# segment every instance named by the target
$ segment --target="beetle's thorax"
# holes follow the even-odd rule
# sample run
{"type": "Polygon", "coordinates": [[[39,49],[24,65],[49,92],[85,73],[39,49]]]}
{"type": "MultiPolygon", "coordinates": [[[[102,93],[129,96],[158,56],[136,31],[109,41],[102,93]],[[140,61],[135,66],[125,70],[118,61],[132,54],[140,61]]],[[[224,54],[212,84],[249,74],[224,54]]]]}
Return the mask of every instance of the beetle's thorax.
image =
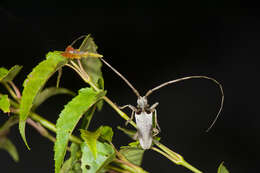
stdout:
{"type": "Polygon", "coordinates": [[[138,96],[137,103],[137,107],[142,109],[143,110],[148,107],[148,102],[146,96],[140,96],[139,98],[138,96]]]}

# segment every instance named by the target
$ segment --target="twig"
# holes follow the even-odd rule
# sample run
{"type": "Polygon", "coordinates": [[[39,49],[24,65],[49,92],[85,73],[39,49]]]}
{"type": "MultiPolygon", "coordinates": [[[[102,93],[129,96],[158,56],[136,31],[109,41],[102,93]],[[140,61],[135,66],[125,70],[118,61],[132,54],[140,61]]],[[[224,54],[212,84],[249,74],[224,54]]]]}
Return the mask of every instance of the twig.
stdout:
{"type": "Polygon", "coordinates": [[[12,87],[15,92],[18,99],[22,98],[21,97],[21,92],[20,91],[17,87],[13,82],[14,81],[9,81],[9,83],[12,87]]]}
{"type": "Polygon", "coordinates": [[[53,142],[57,141],[56,140],[53,136],[49,134],[47,130],[40,125],[40,123],[37,123],[32,120],[32,119],[29,118],[26,120],[28,124],[35,128],[41,135],[47,138],[53,142]]]}

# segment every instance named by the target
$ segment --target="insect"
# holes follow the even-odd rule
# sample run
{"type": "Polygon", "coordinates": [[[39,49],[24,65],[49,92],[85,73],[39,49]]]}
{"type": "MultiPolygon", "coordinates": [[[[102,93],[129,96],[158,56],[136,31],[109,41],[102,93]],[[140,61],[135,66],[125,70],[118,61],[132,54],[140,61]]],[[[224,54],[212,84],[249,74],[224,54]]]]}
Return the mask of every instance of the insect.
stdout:
{"type": "Polygon", "coordinates": [[[129,108],[132,110],[131,118],[126,121],[126,126],[131,120],[132,122],[134,116],[136,118],[135,119],[137,127],[137,137],[139,140],[140,144],[143,149],[147,149],[151,148],[153,140],[153,137],[157,135],[160,131],[160,128],[157,121],[157,116],[156,107],[157,107],[159,103],[157,102],[150,106],[148,103],[147,97],[155,91],[165,86],[178,82],[190,79],[201,78],[210,80],[216,83],[219,87],[222,95],[221,104],[218,112],[215,118],[212,123],[207,130],[208,131],[210,130],[215,123],[218,118],[221,111],[223,107],[224,99],[224,94],[222,86],[218,81],[213,78],[205,76],[190,76],[177,79],[166,82],[152,89],[148,90],[148,92],[143,96],[142,97],[139,93],[128,80],[108,63],[102,58],[99,58],[118,75],[122,78],[133,91],[136,94],[137,98],[137,105],[136,107],[131,105],[130,104],[119,107],[120,109],[129,108]]]}
{"type": "Polygon", "coordinates": [[[96,53],[94,53],[87,51],[83,51],[83,49],[84,49],[89,45],[85,44],[82,46],[80,47],[83,47],[79,49],[75,49],[72,47],[76,42],[77,41],[85,37],[89,37],[87,36],[83,35],[81,36],[72,42],[73,43],[69,45],[61,55],[69,59],[78,59],[90,57],[100,58],[104,56],[101,55],[96,53]]]}

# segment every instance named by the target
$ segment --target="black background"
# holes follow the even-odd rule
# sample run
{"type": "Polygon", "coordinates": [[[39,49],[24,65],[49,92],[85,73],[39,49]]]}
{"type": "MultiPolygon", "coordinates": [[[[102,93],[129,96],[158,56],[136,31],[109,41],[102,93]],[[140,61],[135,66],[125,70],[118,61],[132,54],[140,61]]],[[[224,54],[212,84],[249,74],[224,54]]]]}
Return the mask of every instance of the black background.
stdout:
{"type": "MultiPolygon", "coordinates": [[[[223,112],[214,127],[208,134],[205,131],[214,118],[220,104],[220,92],[216,85],[210,81],[197,79],[183,82],[163,88],[149,97],[150,104],[159,101],[158,112],[158,120],[162,130],[161,135],[161,142],[183,156],[185,160],[204,172],[213,173],[217,171],[217,167],[223,160],[231,173],[257,172],[259,151],[259,91],[259,77],[257,67],[260,54],[260,26],[259,11],[256,4],[251,4],[240,1],[177,1],[172,4],[158,1],[140,4],[124,1],[125,4],[117,2],[62,1],[58,2],[50,1],[21,1],[9,0],[0,4],[0,65],[9,68],[17,63],[24,66],[22,73],[18,76],[15,82],[21,87],[22,82],[33,67],[43,60],[46,53],[55,50],[62,50],[80,35],[91,33],[99,47],[98,51],[103,54],[106,60],[128,78],[141,94],[163,82],[181,77],[192,75],[206,75],[215,78],[223,84],[225,95],[225,102],[223,112]]],[[[28,151],[22,141],[17,126],[10,132],[10,137],[17,147],[20,155],[20,162],[15,164],[5,151],[0,150],[0,172],[54,172],[53,149],[53,144],[41,136],[33,129],[28,126],[26,132],[31,151],[28,151]]],[[[105,65],[103,72],[108,97],[118,104],[136,104],[136,97],[124,82],[105,65]]],[[[124,121],[105,103],[103,110],[95,115],[91,129],[95,129],[102,124],[112,126],[116,134],[113,140],[116,146],[125,145],[132,140],[116,129],[118,125],[124,126],[124,121]]],[[[144,158],[143,167],[150,172],[172,172],[185,173],[190,171],[174,164],[153,151],[147,151],[144,158]]],[[[72,98],[68,96],[58,96],[50,99],[38,108],[38,113],[54,122],[65,104],[72,98]]],[[[76,91],[85,85],[77,75],[70,69],[65,69],[61,85],[76,91]]],[[[55,78],[49,81],[47,85],[55,85],[55,78]]],[[[1,122],[6,121],[5,115],[1,114],[1,122]]]]}

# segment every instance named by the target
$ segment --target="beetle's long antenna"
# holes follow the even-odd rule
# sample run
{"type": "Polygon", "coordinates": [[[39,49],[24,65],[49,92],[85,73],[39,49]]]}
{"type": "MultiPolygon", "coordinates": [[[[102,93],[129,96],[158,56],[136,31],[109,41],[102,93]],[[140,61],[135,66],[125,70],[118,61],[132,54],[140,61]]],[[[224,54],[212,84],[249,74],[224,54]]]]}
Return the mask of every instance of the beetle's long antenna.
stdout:
{"type": "Polygon", "coordinates": [[[140,97],[140,94],[139,93],[127,79],[120,73],[108,63],[102,58],[100,58],[105,64],[113,70],[116,74],[122,78],[133,91],[137,96],[138,97],[140,97]]]}
{"type": "Polygon", "coordinates": [[[73,41],[70,45],[72,46],[73,45],[79,40],[87,36],[88,35],[83,35],[79,37],[73,41]]]}
{"type": "Polygon", "coordinates": [[[181,78],[174,80],[166,82],[154,88],[149,90],[146,94],[145,96],[147,97],[148,96],[153,92],[156,90],[157,90],[163,87],[173,83],[179,82],[185,80],[191,79],[200,78],[208,79],[216,83],[219,87],[221,91],[222,96],[221,103],[219,110],[214,120],[206,131],[207,132],[211,129],[217,120],[223,107],[224,99],[224,93],[222,85],[216,80],[213,78],[205,76],[190,76],[182,78],[181,78]]]}

